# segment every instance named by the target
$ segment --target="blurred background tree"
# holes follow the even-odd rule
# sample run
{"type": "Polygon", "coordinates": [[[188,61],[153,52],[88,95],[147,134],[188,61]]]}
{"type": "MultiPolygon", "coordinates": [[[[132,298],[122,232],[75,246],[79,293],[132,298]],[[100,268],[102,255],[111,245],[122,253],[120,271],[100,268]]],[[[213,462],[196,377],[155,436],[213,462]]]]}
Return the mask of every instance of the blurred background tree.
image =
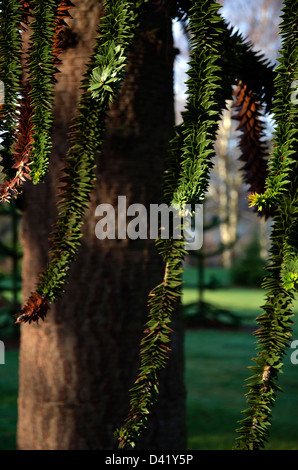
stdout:
{"type": "MultiPolygon", "coordinates": [[[[248,187],[243,180],[239,171],[243,165],[239,160],[240,152],[238,146],[240,132],[236,129],[239,123],[233,119],[235,112],[232,107],[234,101],[230,101],[219,125],[218,136],[215,147],[216,155],[211,175],[209,188],[204,205],[205,223],[209,224],[215,213],[223,222],[209,232],[204,241],[204,249],[209,250],[216,250],[219,244],[230,245],[230,249],[225,250],[216,257],[206,260],[206,264],[230,268],[233,262],[238,256],[242,257],[242,251],[252,239],[258,236],[261,250],[260,255],[262,259],[266,259],[269,247],[269,235],[271,227],[271,218],[266,220],[262,217],[256,217],[254,212],[248,208],[248,187]]],[[[275,65],[279,54],[280,40],[278,24],[282,0],[265,0],[250,2],[249,6],[244,0],[220,0],[222,5],[221,14],[253,43],[255,51],[262,51],[275,65]]],[[[189,55],[188,40],[181,25],[178,23],[174,25],[174,37],[175,43],[180,52],[175,61],[176,121],[180,122],[185,103],[185,87],[183,83],[185,79],[188,67],[187,63],[189,55]]],[[[264,142],[270,152],[271,148],[274,124],[270,115],[265,118],[266,126],[266,134],[264,138],[264,142]]],[[[188,263],[192,264],[191,259],[187,259],[188,263]]]]}

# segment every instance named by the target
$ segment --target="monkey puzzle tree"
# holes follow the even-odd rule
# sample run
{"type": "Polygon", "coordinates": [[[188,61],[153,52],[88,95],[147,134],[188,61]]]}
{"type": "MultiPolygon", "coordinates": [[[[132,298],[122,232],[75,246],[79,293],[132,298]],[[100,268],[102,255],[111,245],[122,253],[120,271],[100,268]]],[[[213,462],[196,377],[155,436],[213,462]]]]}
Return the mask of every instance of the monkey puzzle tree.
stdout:
{"type": "MultiPolygon", "coordinates": [[[[236,87],[239,127],[242,131],[241,145],[245,179],[253,191],[249,198],[260,214],[273,216],[272,246],[269,269],[263,285],[269,290],[259,331],[260,349],[248,398],[249,408],[237,441],[237,449],[260,449],[267,440],[271,409],[278,388],[276,380],[281,367],[281,358],[289,344],[292,311],[290,306],[297,286],[297,157],[297,105],[293,95],[293,83],[297,83],[297,0],[284,2],[282,28],[283,44],[279,66],[276,71],[263,56],[254,52],[252,46],[230,28],[219,14],[219,5],[211,0],[191,1],[105,1],[97,40],[82,82],[78,110],[70,129],[70,145],[63,169],[55,228],[51,240],[48,263],[41,273],[36,287],[17,316],[17,322],[22,323],[22,335],[26,346],[21,352],[21,383],[20,412],[22,436],[33,435],[31,443],[24,438],[23,449],[33,444],[34,428],[28,434],[28,422],[38,423],[39,448],[46,447],[48,421],[55,410],[55,420],[49,421],[56,430],[53,434],[56,448],[96,448],[101,430],[99,416],[107,412],[114,426],[115,410],[124,397],[111,394],[111,367],[118,384],[123,383],[123,372],[130,374],[123,366],[123,357],[138,336],[129,321],[131,317],[144,320],[136,307],[148,285],[136,289],[140,273],[148,276],[147,268],[158,252],[163,263],[163,277],[149,293],[149,314],[140,348],[139,371],[130,392],[130,411],[123,423],[117,422],[115,436],[120,447],[135,446],[148,423],[148,417],[160,389],[159,378],[166,370],[168,356],[178,351],[172,334],[181,293],[182,261],[186,253],[186,240],[182,237],[157,238],[155,251],[148,246],[145,257],[119,250],[120,244],[101,243],[104,255],[99,257],[103,270],[89,285],[85,295],[79,292],[80,285],[85,290],[88,265],[83,255],[84,244],[95,244],[90,230],[85,242],[80,235],[86,230],[84,215],[106,192],[111,200],[116,194],[114,183],[106,184],[110,175],[120,181],[127,160],[117,160],[116,153],[127,155],[123,137],[126,133],[124,114],[134,130],[133,138],[125,141],[133,148],[137,136],[146,133],[147,110],[144,106],[139,128],[134,113],[130,114],[131,89],[123,79],[125,67],[130,68],[128,57],[139,47],[139,34],[162,48],[165,40],[156,37],[156,28],[144,29],[145,23],[154,24],[152,7],[165,14],[162,18],[178,17],[186,19],[191,39],[191,54],[186,111],[168,146],[166,172],[160,165],[160,157],[152,170],[151,154],[143,153],[143,173],[128,173],[131,178],[129,192],[133,197],[142,193],[137,183],[140,179],[149,192],[147,165],[151,168],[150,179],[163,176],[163,202],[178,209],[182,217],[187,204],[193,209],[204,200],[212,166],[213,146],[221,113],[236,87]],[[269,160],[262,143],[263,126],[260,115],[273,110],[276,119],[275,150],[269,160]],[[95,155],[100,149],[114,160],[109,168],[99,160],[99,166],[95,169],[95,155]],[[119,352],[104,370],[102,352],[107,347],[119,352]],[[56,382],[47,383],[42,369],[57,369],[56,382]],[[122,86],[123,92],[129,91],[125,102],[110,106],[122,86]],[[82,384],[84,366],[97,380],[82,384]],[[96,289],[106,308],[104,316],[96,302],[96,289]],[[35,361],[30,359],[29,335],[39,339],[32,340],[35,361]],[[100,175],[99,189],[92,190],[95,173],[100,175]],[[52,355],[43,357],[45,336],[52,355]],[[39,401],[40,382],[47,397],[45,402],[39,401]],[[100,362],[94,362],[88,345],[92,345],[100,362]],[[82,306],[88,303],[95,309],[86,315],[82,306]],[[38,413],[34,415],[32,396],[37,397],[38,413]],[[117,259],[123,260],[117,272],[111,268],[117,259]],[[68,347],[73,361],[63,361],[68,347]],[[68,306],[70,297],[78,299],[70,310],[68,306]],[[99,334],[108,333],[100,342],[94,340],[99,334]],[[130,264],[140,265],[133,275],[130,264]],[[50,305],[56,305],[55,313],[48,312],[50,305]],[[115,330],[101,327],[114,323],[115,330]],[[118,296],[125,300],[118,309],[118,296]],[[106,382],[104,394],[99,384],[106,382]],[[113,120],[113,126],[109,126],[108,114],[113,120]],[[112,143],[117,144],[112,151],[108,150],[112,143]],[[84,437],[87,433],[90,437],[88,445],[84,437]]],[[[0,76],[8,91],[2,112],[3,162],[6,180],[1,188],[3,201],[18,198],[24,179],[29,178],[38,184],[45,176],[48,170],[53,116],[63,114],[63,95],[58,95],[53,115],[54,96],[53,88],[60,46],[57,37],[70,4],[66,1],[32,2],[11,0],[1,3],[0,76]],[[33,17],[27,63],[28,81],[23,89],[21,59],[22,36],[20,26],[27,23],[29,16],[33,17]]],[[[163,75],[156,74],[148,89],[147,74],[138,76],[140,94],[133,97],[141,104],[151,101],[157,90],[163,90],[163,75]]],[[[173,398],[178,392],[165,384],[164,395],[169,419],[176,411],[173,398]]],[[[31,256],[37,260],[36,239],[29,229],[30,219],[24,221],[25,242],[30,243],[31,256]]],[[[29,198],[32,213],[36,218],[47,197],[46,193],[37,201],[29,198]]],[[[147,137],[153,146],[158,142],[149,126],[147,137]]],[[[112,445],[105,434],[101,442],[104,449],[112,445]]],[[[171,425],[171,435],[176,438],[177,429],[171,425]]],[[[141,68],[138,62],[134,74],[141,68]]],[[[56,186],[54,177],[49,184],[56,186]]],[[[160,433],[157,438],[162,446],[160,433]]]]}
{"type": "MultiPolygon", "coordinates": [[[[152,240],[98,240],[95,235],[95,211],[98,204],[104,202],[114,205],[118,195],[126,195],[128,201],[143,203],[146,207],[160,201],[164,160],[168,141],[173,132],[174,115],[173,102],[173,52],[170,20],[154,6],[148,10],[129,54],[127,69],[121,95],[109,108],[105,124],[101,120],[105,115],[100,104],[94,102],[96,111],[101,116],[91,116],[91,107],[85,102],[85,112],[89,117],[82,127],[86,125],[95,126],[93,136],[86,127],[84,139],[92,139],[92,146],[82,142],[85,154],[78,153],[82,167],[77,169],[84,189],[88,177],[93,178],[91,200],[82,226],[84,237],[63,296],[52,305],[45,322],[38,325],[23,325],[21,329],[18,448],[52,449],[59,448],[112,448],[118,445],[112,433],[125,416],[129,403],[128,394],[138,363],[138,345],[146,318],[148,292],[160,281],[162,264],[152,240]],[[105,126],[104,142],[100,153],[95,153],[94,146],[98,146],[105,126]],[[91,154],[94,161],[87,162],[91,154]],[[98,165],[93,174],[94,162],[98,165]]],[[[103,2],[86,0],[71,9],[72,17],[62,33],[60,44],[60,62],[55,87],[55,104],[51,113],[53,117],[52,149],[48,176],[42,184],[33,185],[29,182],[25,188],[22,223],[23,263],[23,297],[29,296],[48,261],[48,235],[52,230],[56,215],[56,203],[65,165],[65,154],[69,146],[68,135],[80,92],[80,82],[93,47],[99,21],[103,13],[103,2]]],[[[184,448],[185,444],[183,364],[181,320],[178,315],[170,365],[161,381],[161,399],[150,429],[139,445],[145,447],[184,448]],[[167,434],[168,422],[177,431],[167,434]]],[[[34,32],[38,26],[31,22],[37,4],[32,5],[30,23],[22,34],[24,49],[31,46],[29,25],[34,32]]],[[[26,129],[17,135],[30,143],[30,122],[25,113],[31,103],[27,99],[23,123],[26,129]]],[[[128,17],[133,11],[132,6],[128,5],[128,17]]],[[[75,214],[75,198],[71,203],[75,214]]],[[[80,229],[73,223],[75,230],[80,229]]]]}

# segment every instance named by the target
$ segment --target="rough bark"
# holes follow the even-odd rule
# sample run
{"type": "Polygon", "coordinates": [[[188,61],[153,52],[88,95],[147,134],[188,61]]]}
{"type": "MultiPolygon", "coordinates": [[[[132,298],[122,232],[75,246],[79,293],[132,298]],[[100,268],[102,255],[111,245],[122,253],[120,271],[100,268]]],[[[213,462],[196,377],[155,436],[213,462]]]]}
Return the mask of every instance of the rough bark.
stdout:
{"type": "MultiPolygon", "coordinates": [[[[97,179],[84,223],[82,246],[71,272],[65,294],[51,308],[45,321],[37,325],[25,325],[21,326],[18,444],[18,449],[53,450],[73,450],[115,449],[117,445],[112,432],[122,424],[129,408],[128,390],[137,376],[139,345],[146,317],[148,293],[162,279],[162,266],[153,242],[149,240],[98,240],[95,235],[95,209],[98,204],[106,202],[116,204],[118,195],[126,195],[128,204],[136,202],[146,205],[160,202],[164,158],[174,119],[172,77],[173,54],[170,22],[165,15],[152,13],[138,38],[130,57],[128,72],[120,99],[113,106],[107,120],[107,130],[102,152],[97,158],[97,179]]],[[[39,273],[47,263],[48,239],[56,215],[57,181],[68,146],[67,135],[78,97],[79,83],[91,48],[102,6],[99,1],[81,0],[72,12],[71,28],[57,85],[56,103],[54,111],[55,123],[51,169],[45,183],[37,186],[27,185],[22,227],[23,259],[23,295],[25,300],[34,288],[39,273]]],[[[137,447],[145,449],[186,449],[183,371],[183,336],[180,317],[178,313],[173,323],[174,330],[171,358],[161,378],[159,403],[154,408],[148,427],[137,447]]]]}

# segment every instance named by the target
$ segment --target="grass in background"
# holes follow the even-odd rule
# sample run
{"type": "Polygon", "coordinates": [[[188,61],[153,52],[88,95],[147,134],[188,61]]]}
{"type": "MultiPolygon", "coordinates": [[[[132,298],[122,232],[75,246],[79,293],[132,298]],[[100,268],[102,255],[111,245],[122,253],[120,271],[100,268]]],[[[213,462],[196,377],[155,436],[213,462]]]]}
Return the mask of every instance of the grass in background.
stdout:
{"type": "MultiPolygon", "coordinates": [[[[236,330],[195,329],[186,331],[185,340],[187,407],[187,421],[189,450],[232,450],[237,436],[236,429],[240,427],[238,421],[245,416],[240,412],[247,408],[245,393],[249,390],[245,388],[245,380],[253,374],[247,367],[255,364],[251,358],[256,356],[256,339],[252,331],[257,328],[256,317],[262,313],[261,307],[264,303],[265,293],[264,289],[235,287],[231,286],[227,270],[210,268],[206,270],[206,281],[215,280],[214,285],[218,284],[218,288],[204,290],[204,301],[209,302],[219,307],[228,309],[241,317],[244,328],[236,330]]],[[[284,393],[278,394],[273,413],[270,440],[265,449],[272,450],[298,450],[298,365],[291,364],[290,355],[294,351],[290,349],[283,361],[284,366],[278,382],[284,393]]],[[[197,279],[197,270],[193,268],[186,268],[184,275],[183,303],[187,304],[198,300],[197,279]]],[[[298,339],[298,324],[293,327],[293,340],[298,339]]],[[[294,312],[298,313],[298,304],[297,299],[294,304],[294,312]]]]}
{"type": "MultiPolygon", "coordinates": [[[[213,305],[225,309],[229,310],[234,313],[239,315],[242,320],[242,325],[245,326],[253,327],[257,324],[255,320],[262,312],[261,306],[265,303],[265,290],[255,287],[236,287],[231,284],[228,270],[223,268],[206,268],[206,283],[216,286],[211,289],[205,289],[203,295],[204,302],[209,302],[213,305]]],[[[198,286],[198,270],[194,267],[187,267],[183,274],[183,304],[186,305],[198,301],[199,297],[198,286]]],[[[294,303],[294,311],[298,313],[298,298],[294,303]]]]}
{"type": "Polygon", "coordinates": [[[17,412],[18,377],[18,350],[9,350],[5,352],[5,364],[0,365],[0,380],[1,384],[0,389],[0,450],[15,450],[16,434],[17,412]]]}
{"type": "MultiPolygon", "coordinates": [[[[226,270],[211,270],[207,272],[209,279],[218,277],[219,284],[226,287],[205,291],[204,299],[222,307],[227,308],[243,316],[246,329],[233,330],[188,329],[185,336],[185,377],[187,393],[187,419],[189,450],[232,450],[237,435],[235,431],[240,425],[236,422],[242,418],[241,411],[246,408],[245,392],[245,381],[252,373],[247,367],[253,364],[250,358],[255,357],[255,338],[252,334],[252,326],[256,327],[255,317],[261,313],[260,307],[264,302],[264,290],[231,287],[226,270]]],[[[273,421],[271,429],[271,437],[266,449],[283,450],[298,450],[298,365],[291,364],[290,359],[291,349],[284,359],[284,373],[280,377],[280,385],[285,392],[278,395],[276,405],[273,411],[273,421]]],[[[0,365],[0,450],[15,450],[17,412],[18,368],[18,352],[14,350],[7,350],[5,356],[6,365],[0,365]]],[[[185,281],[183,303],[198,300],[196,270],[187,268],[184,277],[185,281]]],[[[298,338],[298,325],[294,325],[293,340],[298,338]]],[[[298,313],[298,305],[296,301],[294,310],[298,313]]]]}
{"type": "MultiPolygon", "coordinates": [[[[231,450],[234,445],[237,434],[235,430],[240,427],[238,421],[243,418],[241,411],[247,408],[245,395],[245,380],[252,374],[246,367],[253,364],[250,359],[255,356],[255,339],[251,333],[243,331],[188,330],[185,339],[187,404],[188,446],[190,450],[231,450]]],[[[273,420],[271,430],[271,437],[266,449],[283,450],[298,450],[298,366],[291,365],[289,354],[284,359],[284,373],[280,377],[279,383],[283,389],[284,393],[278,395],[275,407],[273,411],[273,420]]],[[[298,339],[298,330],[296,336],[298,339]]]]}

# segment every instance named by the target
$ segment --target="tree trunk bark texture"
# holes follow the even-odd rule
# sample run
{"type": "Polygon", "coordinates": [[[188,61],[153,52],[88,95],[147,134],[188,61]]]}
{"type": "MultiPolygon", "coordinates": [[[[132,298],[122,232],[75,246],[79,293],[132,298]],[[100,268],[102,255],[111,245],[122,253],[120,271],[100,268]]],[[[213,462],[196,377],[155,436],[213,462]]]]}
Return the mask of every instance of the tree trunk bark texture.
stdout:
{"type": "MultiPolygon", "coordinates": [[[[118,448],[112,432],[122,425],[129,409],[129,390],[137,376],[139,345],[146,320],[148,292],[162,280],[163,267],[152,240],[98,240],[95,235],[95,209],[99,203],[111,203],[117,211],[117,196],[126,195],[128,204],[136,202],[146,205],[160,202],[165,153],[174,120],[173,99],[173,53],[170,22],[165,15],[151,12],[132,50],[123,90],[109,112],[105,139],[101,154],[97,156],[97,179],[83,226],[82,246],[72,269],[65,293],[51,308],[45,321],[35,325],[21,325],[17,447],[21,450],[112,450],[118,448]]],[[[34,186],[27,183],[22,225],[23,261],[23,295],[25,300],[34,289],[40,272],[47,264],[48,240],[56,216],[57,182],[68,147],[68,132],[79,95],[80,80],[93,45],[97,26],[102,10],[102,3],[94,0],[81,0],[72,11],[72,18],[66,38],[56,89],[55,120],[51,169],[45,183],[34,186]]],[[[185,416],[185,396],[183,378],[183,338],[181,317],[178,312],[173,321],[174,330],[171,356],[167,367],[161,375],[159,400],[149,418],[148,427],[138,444],[139,449],[186,449],[185,416]]]]}

